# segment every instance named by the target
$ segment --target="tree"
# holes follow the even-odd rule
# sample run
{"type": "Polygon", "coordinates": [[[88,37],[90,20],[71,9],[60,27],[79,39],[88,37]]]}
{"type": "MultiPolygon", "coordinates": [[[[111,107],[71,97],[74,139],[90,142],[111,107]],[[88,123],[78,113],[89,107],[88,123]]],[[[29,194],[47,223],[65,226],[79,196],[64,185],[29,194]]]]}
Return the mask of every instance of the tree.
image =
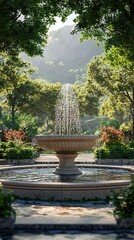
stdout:
{"type": "Polygon", "coordinates": [[[75,0],[72,2],[68,1],[70,8],[75,12],[77,16],[75,20],[77,25],[76,26],[74,32],[81,31],[83,37],[87,39],[90,38],[94,38],[102,42],[105,42],[106,49],[110,49],[110,47],[114,45],[115,47],[119,48],[120,52],[127,56],[130,60],[134,61],[134,53],[133,49],[134,43],[134,1],[132,0],[103,0],[98,1],[96,0],[91,0],[79,1],[75,0]]]}
{"type": "Polygon", "coordinates": [[[0,71],[1,79],[0,77],[1,90],[3,93],[3,97],[2,99],[5,105],[10,110],[12,119],[12,129],[14,129],[15,121],[15,113],[22,108],[22,106],[30,101],[31,101],[30,96],[33,96],[38,90],[32,80],[30,80],[30,76],[34,71],[34,70],[29,64],[29,63],[24,62],[19,58],[17,57],[13,58],[5,54],[4,54],[2,63],[1,63],[0,67],[0,71]]]}
{"type": "Polygon", "coordinates": [[[93,94],[88,92],[88,89],[84,86],[86,85],[82,85],[74,84],[73,87],[76,93],[79,103],[80,112],[81,116],[86,115],[92,115],[90,116],[98,115],[98,107],[99,105],[98,100],[99,100],[97,96],[93,94]]]}
{"type": "Polygon", "coordinates": [[[60,0],[51,0],[47,1],[41,0],[28,0],[30,1],[20,0],[1,0],[0,3],[0,51],[7,51],[11,53],[17,53],[23,51],[27,53],[32,56],[37,55],[42,53],[41,47],[47,42],[47,34],[50,26],[55,23],[55,17],[57,16],[61,17],[63,21],[74,11],[76,15],[75,21],[76,25],[74,32],[80,31],[85,39],[90,37],[98,39],[100,41],[105,41],[105,45],[108,50],[112,45],[119,47],[119,49],[133,61],[134,59],[133,45],[134,45],[134,0],[99,0],[101,1],[93,0],[86,0],[82,1],[74,0],[73,1],[67,0],[66,1],[60,0]]]}
{"type": "Polygon", "coordinates": [[[28,113],[30,113],[34,116],[36,116],[45,121],[46,123],[47,129],[48,131],[49,125],[50,127],[52,132],[53,128],[53,126],[51,126],[51,122],[54,123],[55,115],[55,106],[58,95],[61,89],[61,84],[59,83],[52,84],[50,83],[36,80],[35,82],[40,86],[40,91],[39,89],[36,95],[37,96],[33,96],[29,104],[25,105],[24,106],[22,110],[28,113]]]}
{"type": "Polygon", "coordinates": [[[47,40],[47,33],[51,25],[55,23],[55,17],[61,11],[62,7],[60,3],[64,1],[56,1],[51,0],[47,1],[41,0],[28,0],[30,1],[22,0],[1,0],[0,3],[0,51],[4,51],[8,52],[13,55],[23,51],[32,56],[42,54],[42,49],[47,40]]]}
{"type": "Polygon", "coordinates": [[[114,65],[112,66],[110,61],[104,56],[97,57],[89,64],[88,69],[88,74],[87,85],[88,89],[89,89],[95,93],[100,96],[105,96],[104,102],[108,108],[107,102],[111,101],[113,106],[117,109],[120,110],[125,106],[130,112],[133,124],[132,127],[133,137],[134,139],[134,70],[133,65],[129,62],[125,61],[124,63],[124,58],[123,58],[119,55],[117,55],[117,53],[114,48],[109,55],[109,56],[116,55],[116,66],[114,65]]]}

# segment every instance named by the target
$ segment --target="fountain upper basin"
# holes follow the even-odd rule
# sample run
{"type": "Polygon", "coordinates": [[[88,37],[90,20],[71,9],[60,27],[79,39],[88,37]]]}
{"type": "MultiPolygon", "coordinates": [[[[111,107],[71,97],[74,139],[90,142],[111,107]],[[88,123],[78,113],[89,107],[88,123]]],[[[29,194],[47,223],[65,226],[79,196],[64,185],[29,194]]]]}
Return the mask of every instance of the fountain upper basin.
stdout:
{"type": "Polygon", "coordinates": [[[44,135],[38,135],[34,137],[37,143],[42,149],[47,150],[51,150],[60,153],[67,152],[71,153],[72,152],[79,152],[89,150],[96,145],[97,136],[91,135],[84,135],[86,136],[80,135],[64,135],[66,136],[60,135],[48,135],[50,136],[44,135]]]}

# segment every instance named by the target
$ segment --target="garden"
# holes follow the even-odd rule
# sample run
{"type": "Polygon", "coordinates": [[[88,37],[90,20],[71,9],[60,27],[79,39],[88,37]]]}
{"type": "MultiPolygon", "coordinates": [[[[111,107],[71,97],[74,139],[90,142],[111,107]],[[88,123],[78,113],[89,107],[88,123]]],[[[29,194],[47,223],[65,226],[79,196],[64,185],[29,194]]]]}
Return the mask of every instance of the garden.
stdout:
{"type": "MultiPolygon", "coordinates": [[[[1,175],[0,184],[0,235],[8,233],[9,228],[10,240],[19,228],[27,234],[34,229],[36,234],[38,229],[47,234],[45,230],[63,230],[79,231],[78,226],[83,230],[130,230],[129,234],[134,239],[133,231],[134,227],[134,181],[133,177],[134,165],[134,0],[109,1],[105,0],[99,1],[92,0],[78,1],[65,1],[57,0],[44,1],[40,0],[36,1],[8,1],[0,0],[0,7],[0,124],[0,169],[1,175]],[[55,133],[55,108],[62,86],[66,79],[60,82],[58,77],[54,76],[54,82],[46,75],[51,68],[59,69],[59,74],[64,78],[67,64],[69,66],[68,74],[74,74],[74,82],[70,81],[78,102],[82,132],[69,141],[70,149],[64,150],[68,140],[63,143],[63,138],[58,141],[63,145],[61,151],[55,150],[60,160],[59,169],[63,169],[57,178],[61,182],[36,182],[35,178],[27,182],[28,175],[23,181],[13,179],[14,175],[19,176],[17,171],[32,168],[31,176],[36,168],[34,159],[48,154],[44,147],[43,151],[32,140],[36,135],[41,142],[42,135],[54,137],[55,133]],[[100,170],[105,163],[102,176],[106,175],[104,169],[117,165],[114,170],[120,178],[121,171],[126,171],[127,179],[102,181],[97,180],[90,183],[86,179],[82,184],[76,181],[77,176],[71,176],[71,182],[67,182],[63,175],[66,167],[66,176],[71,168],[77,169],[74,160],[77,154],[74,143],[80,136],[84,135],[83,140],[78,144],[80,149],[85,140],[98,139],[96,144],[91,151],[95,157],[93,169],[100,163],[100,170]],[[100,47],[100,53],[95,53],[93,58],[87,58],[87,64],[81,62],[82,56],[87,57],[82,49],[79,53],[79,57],[73,55],[75,46],[59,31],[53,39],[54,32],[50,34],[51,27],[60,21],[65,23],[73,14],[72,38],[80,33],[80,41],[86,44],[89,40],[100,47]],[[100,219],[100,224],[92,223],[93,217],[87,224],[88,215],[94,215],[93,208],[97,208],[100,219]],[[74,63],[72,67],[66,62],[70,48],[74,63]],[[40,65],[42,57],[47,67],[44,75],[39,74],[38,68],[44,68],[44,64],[40,65]],[[110,208],[115,219],[112,223],[107,224],[112,218],[107,216],[110,208]],[[58,204],[53,197],[54,191],[61,198],[58,204]],[[52,45],[52,50],[49,57],[45,47],[52,45]],[[54,55],[57,42],[60,42],[57,56],[54,55]],[[102,209],[108,208],[107,214],[99,215],[102,209]],[[26,59],[32,58],[37,64],[31,64],[30,60],[24,60],[24,54],[26,59]],[[65,41],[67,42],[64,55],[66,59],[62,59],[65,41]],[[91,192],[93,199],[85,198],[91,192]],[[2,175],[5,170],[7,179],[3,179],[2,175]],[[11,169],[11,182],[7,176],[11,169]],[[30,208],[29,213],[25,209],[27,203],[30,208]],[[51,216],[49,209],[55,206],[51,216]],[[79,68],[75,63],[79,60],[79,68]],[[106,205],[109,199],[111,205],[106,205]],[[57,218],[57,212],[60,208],[60,212],[57,218]],[[68,217],[73,208],[73,214],[68,217]],[[23,214],[19,215],[23,208],[23,214]],[[78,212],[74,214],[77,207],[78,212]],[[37,222],[39,218],[42,222],[37,222]]],[[[46,168],[48,176],[51,165],[57,168],[57,162],[51,161],[50,164],[40,164],[39,169],[46,168]]],[[[52,138],[46,137],[50,144],[50,151],[52,148],[52,138]]],[[[85,169],[92,168],[89,163],[85,161],[85,169]]],[[[69,106],[62,102],[66,113],[69,106]]],[[[55,233],[51,232],[49,236],[54,237],[55,233]]],[[[75,106],[74,111],[79,119],[75,106]]],[[[2,235],[2,239],[7,239],[5,235],[2,235]]],[[[69,133],[68,139],[73,137],[69,133]]],[[[59,143],[54,139],[55,145],[59,143]]],[[[61,113],[62,106],[58,109],[61,113]]],[[[67,98],[69,99],[67,92],[65,92],[67,98]]],[[[69,122],[68,117],[64,118],[69,122]]],[[[74,104],[75,96],[72,101],[74,104]]],[[[95,220],[99,221],[96,216],[95,220]]],[[[83,165],[83,162],[78,165],[83,165]]]]}

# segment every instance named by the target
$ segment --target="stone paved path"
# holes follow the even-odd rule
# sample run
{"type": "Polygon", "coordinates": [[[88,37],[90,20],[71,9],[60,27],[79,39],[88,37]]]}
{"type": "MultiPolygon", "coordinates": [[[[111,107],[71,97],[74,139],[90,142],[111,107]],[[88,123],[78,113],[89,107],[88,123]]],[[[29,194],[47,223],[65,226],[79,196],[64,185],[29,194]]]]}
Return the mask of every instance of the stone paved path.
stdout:
{"type": "Polygon", "coordinates": [[[35,201],[31,201],[17,200],[13,205],[15,209],[17,214],[16,223],[26,223],[49,224],[61,223],[78,224],[115,224],[115,220],[112,214],[113,207],[109,205],[109,204],[102,201],[100,202],[82,202],[84,203],[76,202],[67,203],[63,202],[51,202],[35,201]]]}

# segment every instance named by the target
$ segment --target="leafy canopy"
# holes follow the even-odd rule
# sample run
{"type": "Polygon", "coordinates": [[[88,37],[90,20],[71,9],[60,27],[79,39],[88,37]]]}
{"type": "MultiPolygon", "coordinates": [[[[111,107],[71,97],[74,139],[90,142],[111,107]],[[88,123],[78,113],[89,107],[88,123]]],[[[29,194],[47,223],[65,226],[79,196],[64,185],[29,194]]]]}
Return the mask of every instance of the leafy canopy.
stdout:
{"type": "Polygon", "coordinates": [[[88,76],[86,85],[88,89],[88,91],[93,93],[99,96],[103,97],[103,103],[101,106],[101,110],[102,114],[106,114],[110,116],[110,117],[115,115],[113,113],[122,111],[123,114],[131,117],[133,123],[132,126],[132,131],[134,135],[134,71],[133,64],[125,59],[124,58],[124,57],[119,54],[118,49],[114,48],[111,48],[107,55],[97,56],[99,57],[94,58],[88,67],[88,76]],[[112,62],[111,59],[115,59],[112,62]]]}
{"type": "Polygon", "coordinates": [[[32,56],[42,54],[42,49],[47,40],[47,33],[51,25],[55,23],[55,16],[57,16],[59,12],[61,12],[62,7],[60,4],[64,5],[64,1],[48,0],[47,1],[41,0],[4,0],[0,0],[0,51],[7,51],[12,54],[15,54],[24,51],[28,54],[32,56]]]}
{"type": "Polygon", "coordinates": [[[133,0],[96,0],[86,0],[82,1],[74,0],[73,1],[67,0],[29,0],[30,1],[22,0],[1,0],[0,3],[0,51],[7,51],[15,54],[23,51],[32,56],[42,54],[42,47],[46,44],[48,31],[51,25],[55,23],[55,17],[57,16],[61,17],[64,22],[65,18],[73,12],[76,14],[75,22],[76,26],[74,32],[80,31],[84,38],[94,38],[105,42],[106,49],[108,49],[112,46],[118,47],[123,54],[127,56],[129,59],[134,60],[134,53],[133,49],[134,41],[134,5],[133,0]]]}
{"type": "Polygon", "coordinates": [[[81,31],[84,38],[88,39],[89,38],[95,38],[100,41],[104,41],[106,49],[110,49],[112,45],[119,48],[121,52],[129,58],[129,59],[134,60],[134,53],[133,49],[134,43],[134,4],[133,0],[118,0],[120,1],[114,0],[90,0],[78,1],[76,0],[72,2],[74,3],[70,3],[72,11],[73,9],[77,15],[76,20],[77,25],[76,26],[75,31],[81,31]]]}

